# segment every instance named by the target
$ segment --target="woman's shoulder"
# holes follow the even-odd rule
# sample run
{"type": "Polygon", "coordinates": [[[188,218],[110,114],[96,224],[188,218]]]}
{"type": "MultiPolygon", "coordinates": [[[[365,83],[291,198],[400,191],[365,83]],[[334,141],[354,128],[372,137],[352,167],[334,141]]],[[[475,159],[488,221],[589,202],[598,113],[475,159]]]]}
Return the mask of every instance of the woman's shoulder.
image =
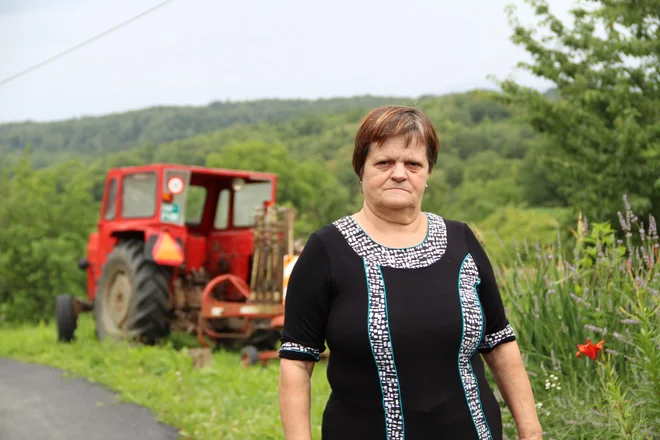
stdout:
{"type": "Polygon", "coordinates": [[[312,232],[311,231],[310,238],[314,237],[319,239],[325,242],[329,240],[331,241],[337,238],[339,231],[338,226],[346,221],[351,216],[346,216],[341,218],[325,224],[321,226],[312,232]]]}
{"type": "Polygon", "coordinates": [[[351,216],[346,216],[329,223],[324,224],[311,232],[307,238],[306,243],[314,246],[318,246],[326,248],[332,248],[337,243],[338,239],[342,239],[343,235],[341,234],[339,225],[347,220],[351,216]]]}
{"type": "Polygon", "coordinates": [[[474,233],[470,227],[465,221],[455,218],[448,218],[432,212],[425,212],[429,219],[430,229],[437,235],[442,236],[441,241],[448,247],[461,249],[466,243],[470,243],[474,233]]]}
{"type": "Polygon", "coordinates": [[[430,223],[437,227],[438,226],[449,234],[462,233],[467,225],[463,221],[453,218],[449,218],[439,214],[432,212],[424,211],[424,213],[428,218],[430,223]]]}
{"type": "Polygon", "coordinates": [[[447,241],[455,245],[459,244],[460,246],[467,245],[469,250],[481,246],[481,242],[475,233],[466,221],[460,220],[455,218],[451,219],[444,217],[434,213],[424,212],[429,216],[430,222],[435,224],[442,223],[443,234],[447,237],[447,241]]]}

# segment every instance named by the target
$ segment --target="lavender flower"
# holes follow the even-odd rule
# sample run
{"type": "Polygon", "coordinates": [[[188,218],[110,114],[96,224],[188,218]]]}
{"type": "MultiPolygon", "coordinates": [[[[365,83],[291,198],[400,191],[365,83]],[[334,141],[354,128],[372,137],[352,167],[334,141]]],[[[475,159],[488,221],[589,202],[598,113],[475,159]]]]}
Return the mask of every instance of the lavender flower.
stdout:
{"type": "Polygon", "coordinates": [[[646,280],[642,279],[641,277],[637,276],[635,280],[635,285],[638,287],[643,289],[647,287],[647,283],[646,280]]]}
{"type": "Polygon", "coordinates": [[[651,215],[649,217],[649,237],[653,240],[658,240],[658,236],[655,218],[653,217],[655,216],[651,215]]]}
{"type": "Polygon", "coordinates": [[[624,194],[623,198],[624,202],[624,205],[626,209],[626,218],[628,222],[628,225],[632,225],[632,224],[637,222],[637,220],[638,220],[636,216],[633,212],[630,204],[628,200],[627,195],[624,194]]]}
{"type": "Polygon", "coordinates": [[[565,264],[564,262],[566,268],[571,272],[576,275],[578,275],[578,273],[575,267],[566,261],[565,264]]]}
{"type": "Polygon", "coordinates": [[[617,332],[614,332],[613,335],[616,339],[629,345],[632,345],[632,342],[627,338],[621,334],[617,332]]]}
{"type": "Polygon", "coordinates": [[[584,305],[588,308],[592,308],[592,305],[588,302],[586,301],[582,298],[571,292],[570,295],[573,299],[574,299],[579,303],[584,305]]]}
{"type": "Polygon", "coordinates": [[[621,212],[619,210],[617,213],[619,219],[619,223],[620,223],[622,229],[627,232],[629,229],[630,231],[630,227],[626,222],[621,212]]]}
{"type": "Polygon", "coordinates": [[[603,335],[606,335],[608,331],[607,332],[607,328],[600,328],[590,324],[586,324],[585,323],[584,328],[595,332],[596,333],[603,335]]]}
{"type": "Polygon", "coordinates": [[[648,269],[651,270],[652,266],[652,263],[647,252],[646,248],[642,245],[640,248],[644,262],[648,269]]]}

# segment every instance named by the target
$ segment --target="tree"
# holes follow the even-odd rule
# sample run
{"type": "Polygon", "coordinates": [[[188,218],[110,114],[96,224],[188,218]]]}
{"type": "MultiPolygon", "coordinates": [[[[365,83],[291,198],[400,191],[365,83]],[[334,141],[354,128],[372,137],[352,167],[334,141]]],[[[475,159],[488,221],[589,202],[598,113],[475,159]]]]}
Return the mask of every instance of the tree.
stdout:
{"type": "Polygon", "coordinates": [[[524,69],[553,83],[556,89],[551,97],[521,85],[510,79],[499,82],[509,103],[514,103],[524,110],[525,119],[548,140],[540,158],[549,178],[572,207],[582,210],[592,219],[615,220],[622,194],[627,194],[633,209],[645,217],[660,205],[660,0],[585,0],[571,11],[574,23],[571,29],[553,15],[545,0],[526,0],[541,20],[538,29],[548,30],[547,35],[537,36],[534,31],[521,25],[510,10],[510,19],[514,32],[512,40],[532,55],[532,62],[518,64],[524,69]]]}
{"type": "Polygon", "coordinates": [[[62,293],[70,293],[76,296],[85,296],[86,276],[76,265],[76,261],[84,255],[88,235],[93,229],[98,207],[92,198],[93,170],[76,161],[64,163],[47,170],[35,171],[31,165],[29,154],[25,153],[18,165],[4,171],[0,177],[0,190],[3,195],[3,202],[0,206],[0,326],[3,321],[22,321],[37,322],[42,319],[47,321],[54,318],[55,296],[62,293]]]}

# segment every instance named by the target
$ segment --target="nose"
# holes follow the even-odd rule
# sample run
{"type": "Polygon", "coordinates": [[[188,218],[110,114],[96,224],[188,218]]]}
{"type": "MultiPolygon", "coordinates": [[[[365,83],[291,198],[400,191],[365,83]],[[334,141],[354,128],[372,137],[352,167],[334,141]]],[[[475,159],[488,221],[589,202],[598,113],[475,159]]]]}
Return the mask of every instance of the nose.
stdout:
{"type": "Polygon", "coordinates": [[[407,177],[405,165],[403,163],[399,162],[395,162],[395,164],[392,170],[392,179],[398,182],[404,181],[407,177]]]}

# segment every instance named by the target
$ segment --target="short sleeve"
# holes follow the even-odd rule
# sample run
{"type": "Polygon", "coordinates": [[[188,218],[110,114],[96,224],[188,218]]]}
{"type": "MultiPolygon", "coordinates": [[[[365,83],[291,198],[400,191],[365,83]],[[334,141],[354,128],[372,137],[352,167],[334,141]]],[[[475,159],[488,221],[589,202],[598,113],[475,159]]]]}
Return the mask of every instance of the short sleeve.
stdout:
{"type": "Polygon", "coordinates": [[[323,242],[316,233],[312,233],[297,260],[292,270],[289,278],[285,300],[285,309],[284,324],[281,335],[281,346],[278,357],[296,360],[319,361],[321,353],[325,352],[325,331],[331,295],[330,290],[330,260],[323,242]]]}
{"type": "Polygon", "coordinates": [[[483,338],[478,348],[479,352],[483,353],[487,353],[491,351],[497,346],[503,343],[512,341],[516,339],[515,334],[506,316],[505,308],[504,307],[491,263],[485,251],[468,225],[464,224],[465,230],[465,236],[469,252],[477,265],[481,282],[477,287],[479,298],[482,308],[485,320],[485,329],[483,338]]]}

